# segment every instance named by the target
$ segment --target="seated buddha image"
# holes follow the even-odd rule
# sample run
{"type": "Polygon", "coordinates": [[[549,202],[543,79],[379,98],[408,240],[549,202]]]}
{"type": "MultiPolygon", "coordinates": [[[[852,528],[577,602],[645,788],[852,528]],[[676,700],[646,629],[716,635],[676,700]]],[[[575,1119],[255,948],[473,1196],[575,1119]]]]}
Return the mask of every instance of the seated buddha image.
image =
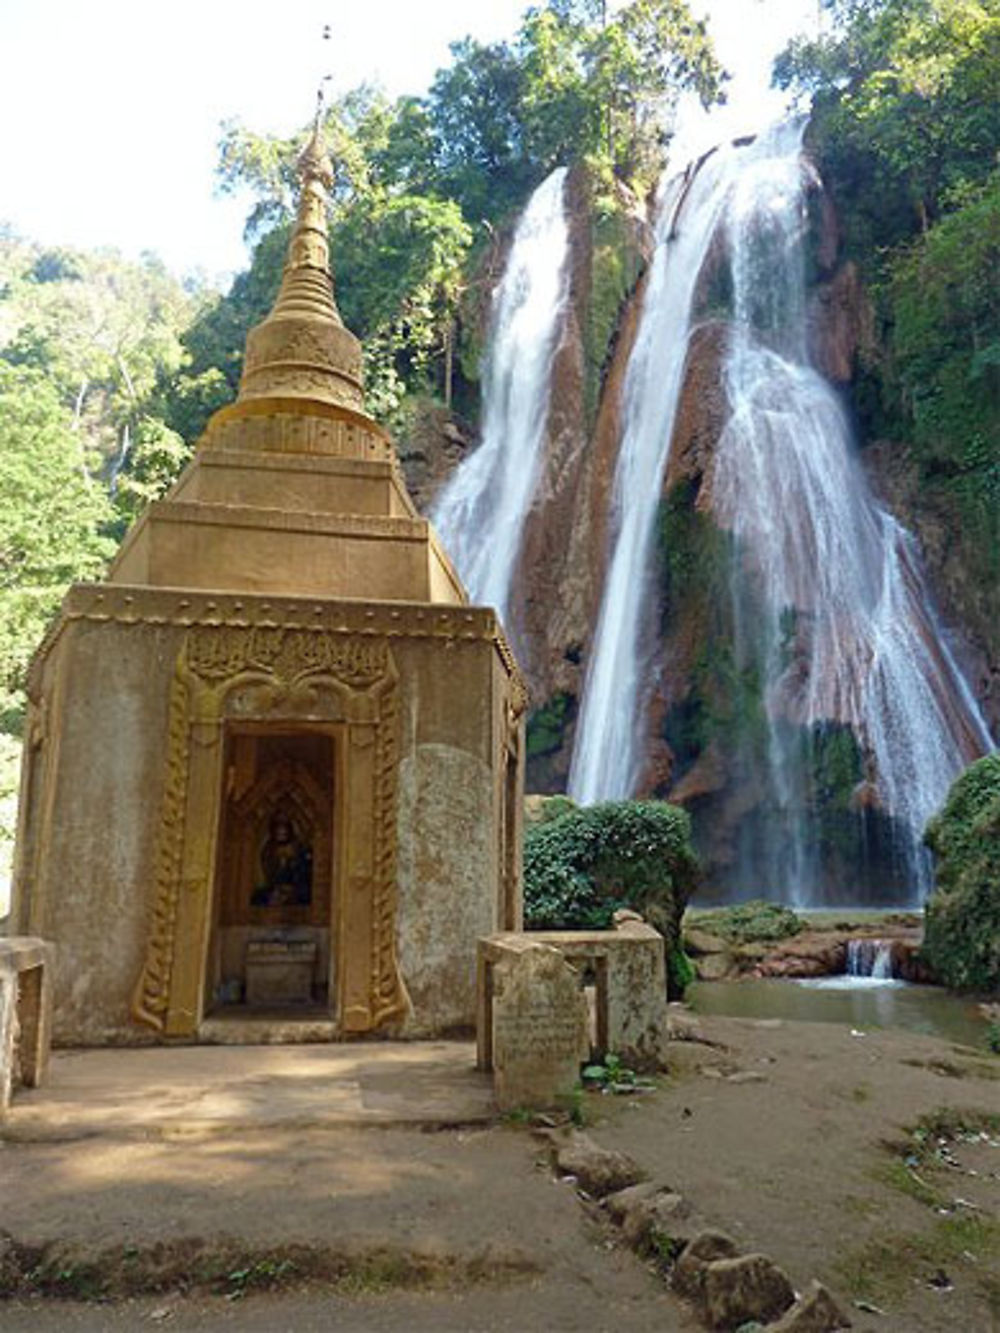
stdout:
{"type": "Polygon", "coordinates": [[[312,850],[310,844],[298,836],[292,821],[284,812],[278,812],[271,818],[268,833],[259,853],[260,877],[251,894],[251,906],[258,907],[306,906],[311,902],[312,875],[312,850]]]}

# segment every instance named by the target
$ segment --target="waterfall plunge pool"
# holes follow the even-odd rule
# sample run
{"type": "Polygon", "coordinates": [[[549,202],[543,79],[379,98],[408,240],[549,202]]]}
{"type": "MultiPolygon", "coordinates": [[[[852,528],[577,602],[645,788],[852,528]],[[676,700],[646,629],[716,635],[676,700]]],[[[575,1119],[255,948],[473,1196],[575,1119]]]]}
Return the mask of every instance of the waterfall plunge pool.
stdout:
{"type": "Polygon", "coordinates": [[[695,1013],[745,1018],[840,1023],[862,1031],[874,1028],[897,1028],[943,1039],[985,1051],[988,1021],[975,997],[959,996],[937,987],[913,984],[893,979],[844,975],[805,980],[752,978],[729,981],[697,981],[690,986],[685,996],[695,1013]]]}

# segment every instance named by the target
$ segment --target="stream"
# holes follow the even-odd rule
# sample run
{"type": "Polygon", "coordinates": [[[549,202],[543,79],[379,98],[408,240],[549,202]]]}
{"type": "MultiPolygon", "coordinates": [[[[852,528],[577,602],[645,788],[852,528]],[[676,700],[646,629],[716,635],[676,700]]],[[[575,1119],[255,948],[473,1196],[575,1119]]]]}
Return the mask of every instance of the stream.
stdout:
{"type": "Polygon", "coordinates": [[[984,1053],[988,1023],[975,997],[959,996],[937,987],[913,984],[897,980],[843,975],[810,980],[752,979],[693,983],[685,995],[695,1013],[746,1018],[841,1023],[863,1032],[871,1028],[897,1028],[967,1045],[984,1053]]]}

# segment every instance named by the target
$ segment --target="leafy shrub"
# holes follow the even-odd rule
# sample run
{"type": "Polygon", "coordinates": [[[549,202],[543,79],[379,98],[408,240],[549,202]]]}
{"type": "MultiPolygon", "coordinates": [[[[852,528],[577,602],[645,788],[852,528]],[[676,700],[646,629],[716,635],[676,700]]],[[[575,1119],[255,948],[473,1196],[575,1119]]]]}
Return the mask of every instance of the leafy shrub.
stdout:
{"type": "Polygon", "coordinates": [[[762,900],[752,900],[738,905],[697,914],[696,925],[707,932],[735,943],[746,943],[784,939],[799,933],[803,927],[803,923],[790,908],[762,900]]]}
{"type": "Polygon", "coordinates": [[[577,809],[576,803],[567,796],[559,794],[550,796],[529,794],[525,798],[524,817],[526,827],[552,822],[577,809]]]}
{"type": "Polygon", "coordinates": [[[680,917],[697,881],[697,860],[690,843],[690,822],[686,811],[659,801],[608,802],[567,812],[553,821],[528,828],[525,839],[524,871],[526,923],[529,929],[607,929],[616,910],[628,907],[640,913],[666,937],[668,954],[678,942],[680,917]]]}
{"type": "Polygon", "coordinates": [[[667,959],[668,989],[671,996],[681,998],[687,989],[697,978],[695,966],[681,945],[677,944],[669,953],[667,959]]]}
{"type": "Polygon", "coordinates": [[[936,887],[926,907],[923,953],[928,964],[944,983],[957,989],[1000,991],[1000,755],[990,755],[974,763],[956,780],[941,811],[928,824],[924,841],[935,855],[936,887]]]}
{"type": "Polygon", "coordinates": [[[557,693],[543,705],[533,711],[528,719],[526,731],[527,756],[531,758],[559,751],[563,743],[565,728],[575,714],[575,698],[568,693],[557,693]]]}

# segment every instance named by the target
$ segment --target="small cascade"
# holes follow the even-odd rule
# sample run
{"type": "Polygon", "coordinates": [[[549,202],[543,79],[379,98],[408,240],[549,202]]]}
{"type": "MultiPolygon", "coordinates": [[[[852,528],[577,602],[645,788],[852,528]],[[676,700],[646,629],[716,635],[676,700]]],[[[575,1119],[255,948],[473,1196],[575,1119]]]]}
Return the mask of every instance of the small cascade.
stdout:
{"type": "Polygon", "coordinates": [[[534,192],[516,229],[504,274],[493,293],[490,332],[484,370],[482,443],[453,474],[432,508],[431,517],[474,603],[495,606],[506,624],[511,618],[510,593],[518,559],[525,519],[534,498],[547,422],[552,363],[559,341],[568,292],[569,229],[564,200],[566,168],[557,168],[534,192]]]}
{"type": "Polygon", "coordinates": [[[861,938],[848,941],[846,974],[851,977],[887,980],[894,978],[893,953],[892,941],[874,938],[861,938]]]}

